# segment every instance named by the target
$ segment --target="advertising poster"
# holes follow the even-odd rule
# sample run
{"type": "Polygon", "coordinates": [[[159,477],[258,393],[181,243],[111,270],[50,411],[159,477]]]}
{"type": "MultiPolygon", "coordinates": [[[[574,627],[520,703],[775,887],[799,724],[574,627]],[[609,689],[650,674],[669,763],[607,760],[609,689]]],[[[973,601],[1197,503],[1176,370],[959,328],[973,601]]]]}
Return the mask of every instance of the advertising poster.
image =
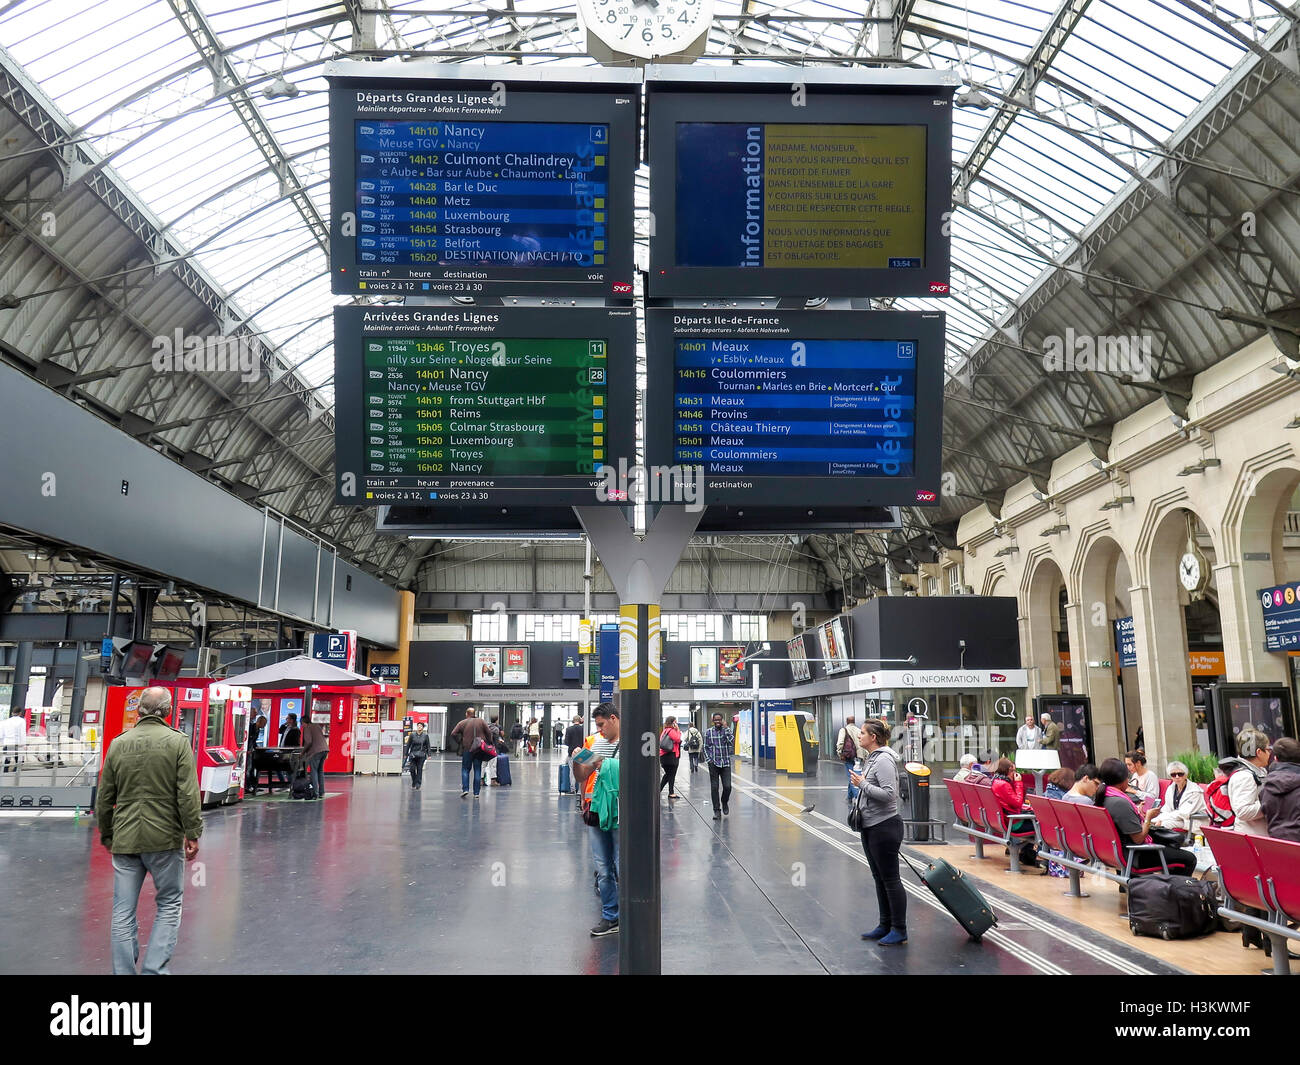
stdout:
{"type": "Polygon", "coordinates": [[[1062,727],[1062,734],[1059,742],[1058,751],[1061,767],[1076,770],[1090,759],[1087,744],[1088,725],[1087,718],[1087,709],[1084,703],[1060,702],[1047,707],[1048,712],[1062,727]]]}
{"type": "Polygon", "coordinates": [[[850,669],[849,654],[841,618],[836,617],[820,626],[818,632],[826,674],[833,674],[850,669]]]}
{"type": "Polygon", "coordinates": [[[474,684],[480,685],[501,683],[500,647],[474,647],[474,684]]]}
{"type": "Polygon", "coordinates": [[[723,647],[718,649],[718,682],[722,684],[737,683],[743,683],[745,679],[744,647],[723,647]]]}
{"type": "Polygon", "coordinates": [[[504,651],[504,666],[502,676],[502,684],[526,685],[529,681],[529,674],[528,647],[506,647],[504,651]]]}
{"type": "Polygon", "coordinates": [[[807,658],[803,636],[798,636],[787,642],[787,650],[790,663],[792,678],[796,681],[807,681],[811,679],[810,667],[807,658]]]}
{"type": "Polygon", "coordinates": [[[691,647],[691,685],[711,685],[717,683],[717,649],[712,647],[691,647]]]}
{"type": "Polygon", "coordinates": [[[741,758],[752,759],[753,755],[753,709],[744,709],[739,712],[739,720],[735,723],[737,748],[736,752],[741,758]]]}
{"type": "Polygon", "coordinates": [[[563,644],[562,649],[562,667],[561,678],[565,680],[576,681],[580,679],[581,664],[578,644],[563,644]]]}

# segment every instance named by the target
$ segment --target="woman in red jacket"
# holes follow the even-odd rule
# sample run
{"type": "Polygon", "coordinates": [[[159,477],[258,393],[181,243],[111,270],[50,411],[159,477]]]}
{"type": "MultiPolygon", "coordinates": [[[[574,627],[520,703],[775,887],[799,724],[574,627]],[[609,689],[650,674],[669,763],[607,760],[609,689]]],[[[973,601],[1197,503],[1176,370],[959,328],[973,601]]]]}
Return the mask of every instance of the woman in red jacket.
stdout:
{"type": "MultiPolygon", "coordinates": [[[[1009,758],[1001,757],[994,768],[991,787],[994,796],[1003,810],[1012,815],[1029,812],[1024,800],[1026,787],[1024,778],[1017,772],[1009,758]]],[[[1040,866],[1036,849],[1036,839],[1029,839],[1020,844],[1020,863],[1036,868],[1040,866]]],[[[1012,819],[1012,832],[1032,831],[1032,821],[1019,821],[1012,819]]]]}
{"type": "Polygon", "coordinates": [[[675,779],[680,759],[681,735],[675,717],[671,716],[666,719],[664,728],[660,735],[659,749],[663,774],[660,785],[660,791],[668,784],[670,801],[678,798],[675,789],[675,779]]]}

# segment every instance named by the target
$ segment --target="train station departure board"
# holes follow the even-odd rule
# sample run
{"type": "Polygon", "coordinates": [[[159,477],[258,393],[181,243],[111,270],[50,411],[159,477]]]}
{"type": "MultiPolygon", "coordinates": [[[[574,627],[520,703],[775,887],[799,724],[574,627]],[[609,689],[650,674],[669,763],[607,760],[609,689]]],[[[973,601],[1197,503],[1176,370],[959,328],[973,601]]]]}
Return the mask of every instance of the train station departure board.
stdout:
{"type": "Polygon", "coordinates": [[[653,309],[647,315],[648,399],[647,450],[651,463],[702,469],[704,502],[761,505],[911,505],[937,502],[941,420],[943,321],[942,314],[849,312],[653,309]]]}
{"type": "Polygon", "coordinates": [[[367,505],[417,502],[435,507],[489,506],[498,502],[549,505],[599,505],[601,484],[597,468],[635,452],[635,326],[631,308],[567,308],[558,311],[528,308],[352,307],[335,310],[337,478],[338,502],[367,505]]]}
{"type": "Polygon", "coordinates": [[[757,296],[946,296],[950,281],[952,87],[930,76],[928,81],[894,71],[898,84],[793,79],[709,81],[709,72],[660,71],[647,76],[647,155],[652,165],[649,294],[653,298],[757,296]]]}
{"type": "Polygon", "coordinates": [[[332,280],[334,292],[413,295],[564,294],[630,298],[632,291],[632,221],[639,101],[636,84],[510,82],[486,77],[470,81],[463,69],[455,76],[422,80],[331,77],[332,280]]]}

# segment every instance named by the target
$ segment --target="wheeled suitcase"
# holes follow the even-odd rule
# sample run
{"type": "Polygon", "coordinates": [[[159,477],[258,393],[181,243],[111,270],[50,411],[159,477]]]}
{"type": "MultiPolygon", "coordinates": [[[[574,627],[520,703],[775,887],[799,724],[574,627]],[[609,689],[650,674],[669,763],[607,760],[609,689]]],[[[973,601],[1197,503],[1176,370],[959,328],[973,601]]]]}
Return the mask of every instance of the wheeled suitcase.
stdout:
{"type": "Polygon", "coordinates": [[[561,763],[559,767],[558,790],[560,794],[566,794],[570,792],[571,788],[570,777],[571,777],[569,763],[566,761],[561,763]]]}
{"type": "Polygon", "coordinates": [[[497,783],[501,786],[512,786],[512,782],[510,766],[509,755],[503,752],[496,757],[496,775],[497,783]]]}
{"type": "Polygon", "coordinates": [[[1130,929],[1134,935],[1157,937],[1166,940],[1199,937],[1217,927],[1217,894],[1213,884],[1185,876],[1154,873],[1131,878],[1127,886],[1130,929]]]}
{"type": "Polygon", "coordinates": [[[906,858],[900,854],[901,858],[919,879],[945,907],[975,942],[980,942],[983,934],[997,924],[997,917],[978,889],[958,870],[942,858],[931,858],[923,873],[906,858]]]}

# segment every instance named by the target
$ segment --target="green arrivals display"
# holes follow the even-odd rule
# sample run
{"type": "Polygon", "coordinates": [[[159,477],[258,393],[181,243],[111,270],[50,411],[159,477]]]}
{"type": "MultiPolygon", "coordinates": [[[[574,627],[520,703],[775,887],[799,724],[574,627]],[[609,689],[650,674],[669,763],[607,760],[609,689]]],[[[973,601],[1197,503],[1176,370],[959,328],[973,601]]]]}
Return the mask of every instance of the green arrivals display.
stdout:
{"type": "Polygon", "coordinates": [[[607,339],[545,338],[460,339],[452,337],[429,336],[409,338],[367,338],[364,342],[365,457],[371,474],[427,477],[451,474],[501,477],[590,475],[605,460],[608,405],[607,339]]]}

